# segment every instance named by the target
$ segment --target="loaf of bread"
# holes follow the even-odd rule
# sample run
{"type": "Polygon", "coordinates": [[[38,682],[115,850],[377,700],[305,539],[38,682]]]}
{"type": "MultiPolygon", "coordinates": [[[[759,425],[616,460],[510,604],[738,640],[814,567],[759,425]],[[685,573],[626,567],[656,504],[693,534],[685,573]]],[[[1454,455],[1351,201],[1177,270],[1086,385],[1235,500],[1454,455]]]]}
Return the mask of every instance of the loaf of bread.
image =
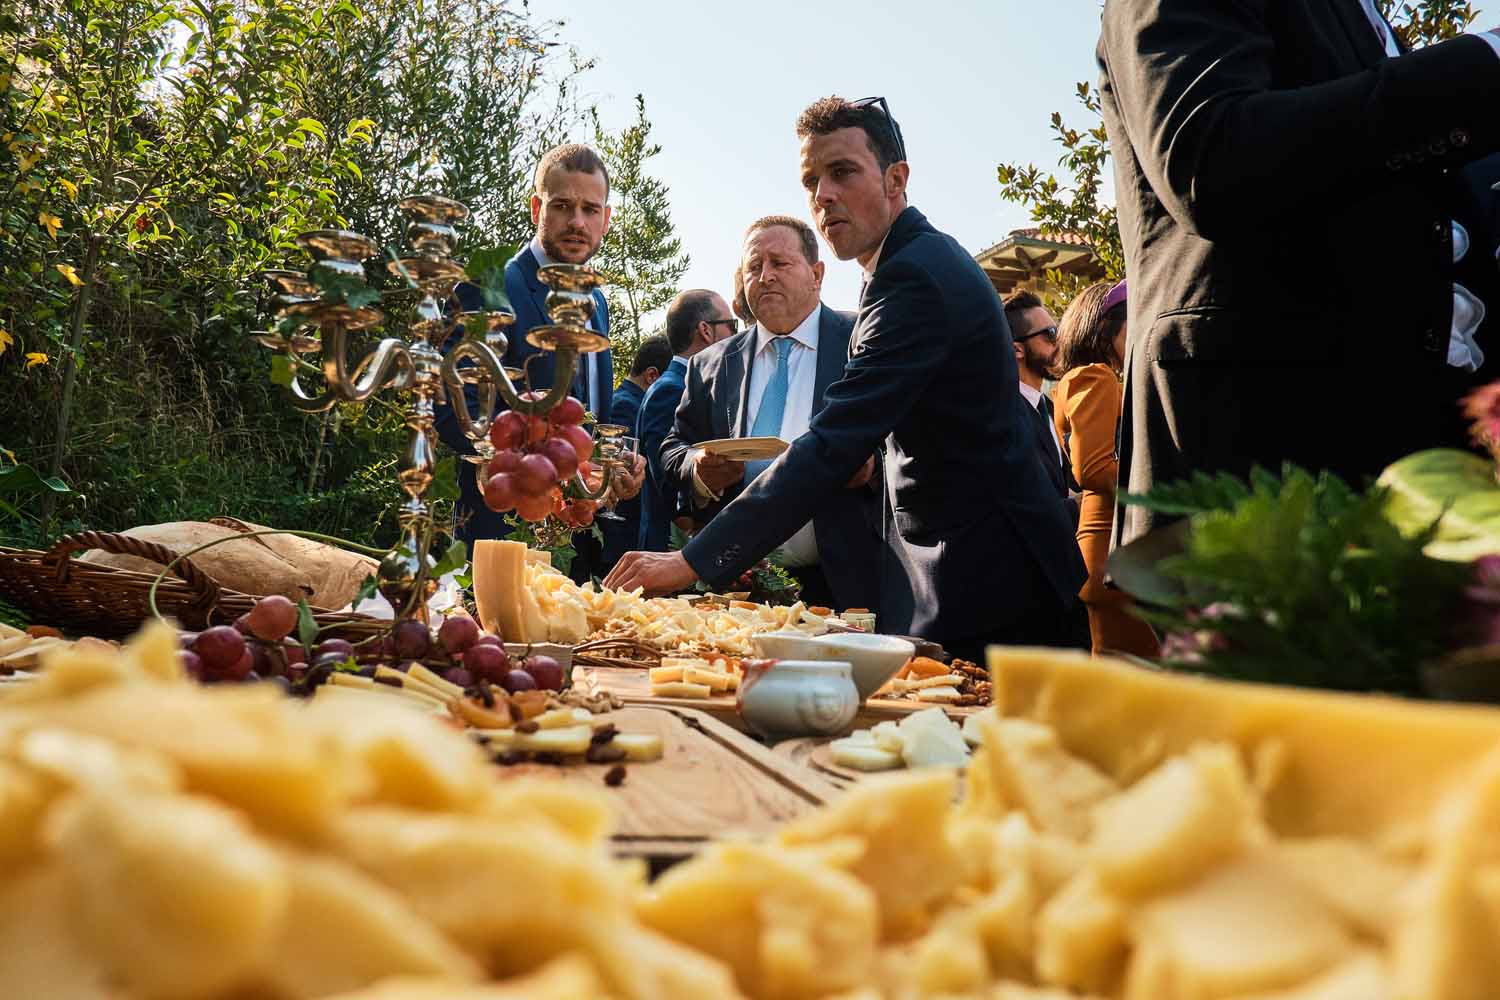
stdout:
{"type": "MultiPolygon", "coordinates": [[[[259,536],[273,552],[308,575],[313,591],[310,602],[324,608],[339,609],[350,603],[357,594],[366,577],[375,574],[378,564],[376,559],[313,540],[289,534],[259,536]]],[[[250,531],[268,530],[264,527],[248,522],[239,522],[222,517],[215,522],[231,525],[242,524],[250,531]]]]}

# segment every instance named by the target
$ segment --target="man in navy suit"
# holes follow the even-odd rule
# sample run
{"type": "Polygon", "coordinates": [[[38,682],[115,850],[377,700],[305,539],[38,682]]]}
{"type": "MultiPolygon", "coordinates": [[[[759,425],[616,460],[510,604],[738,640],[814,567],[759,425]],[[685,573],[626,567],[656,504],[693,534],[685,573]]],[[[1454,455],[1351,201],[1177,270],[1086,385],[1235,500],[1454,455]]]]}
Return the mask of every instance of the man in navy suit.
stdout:
{"type": "Polygon", "coordinates": [[[1058,356],[1057,343],[1058,329],[1056,321],[1035,293],[1022,289],[1004,298],[1003,308],[1013,339],[1019,378],[1019,390],[1033,414],[1035,444],[1037,455],[1053,486],[1076,526],[1079,511],[1078,502],[1079,488],[1073,475],[1066,442],[1057,436],[1052,402],[1044,390],[1044,381],[1053,375],[1058,356]]]}
{"type": "MultiPolygon", "coordinates": [[[[645,394],[667,369],[672,359],[672,351],[666,336],[656,335],[642,341],[637,351],[630,373],[613,391],[608,422],[634,430],[645,394]]],[[[603,554],[600,572],[607,573],[623,553],[636,547],[639,530],[642,496],[638,495],[615,505],[614,511],[623,521],[604,519],[597,521],[604,535],[603,554]]]]}
{"type": "MultiPolygon", "coordinates": [[[[697,521],[706,522],[740,494],[770,463],[748,464],[706,454],[695,445],[710,439],[768,435],[790,440],[799,436],[825,405],[828,387],[842,377],[855,316],[826,308],[819,300],[824,266],[818,259],[816,235],[804,221],[788,216],[767,216],[748,228],[736,284],[747,296],[747,310],[759,319],[756,326],[697,356],[687,368],[687,387],[662,456],[668,475],[691,502],[697,521]],[[778,346],[784,344],[787,371],[779,418],[773,414],[779,390],[772,390],[782,363],[778,346]]],[[[802,596],[808,603],[836,608],[879,608],[879,558],[878,507],[874,488],[868,485],[875,466],[872,459],[851,483],[832,492],[814,514],[779,550],[779,558],[802,585],[802,596]]]]}
{"type": "Polygon", "coordinates": [[[634,430],[649,471],[642,493],[642,512],[636,547],[645,551],[666,551],[670,540],[670,528],[677,515],[682,497],[679,483],[667,477],[662,460],[662,446],[670,430],[683,393],[684,377],[692,357],[737,331],[737,323],[721,296],[708,289],[692,289],[675,296],[666,313],[666,333],[674,356],[664,375],[646,393],[634,430]]]}
{"type": "MultiPolygon", "coordinates": [[[[584,264],[595,254],[607,231],[610,217],[608,173],[598,154],[588,146],[572,143],[549,150],[538,163],[530,205],[535,234],[529,245],[506,264],[504,285],[517,319],[507,331],[509,342],[504,365],[525,370],[533,389],[546,390],[552,386],[555,368],[554,355],[528,344],[525,335],[533,327],[551,322],[544,305],[548,290],[538,279],[539,268],[554,263],[584,264]]],[[[485,471],[467,462],[459,477],[460,497],[456,505],[456,537],[469,544],[480,538],[504,538],[509,532],[502,515],[485,506],[477,477],[485,471]]],[[[592,414],[609,414],[613,378],[611,352],[607,350],[581,357],[571,391],[592,414]]],[[[439,405],[434,423],[442,441],[460,454],[473,454],[472,445],[462,434],[450,405],[439,405]]],[[[588,532],[574,536],[578,552],[571,571],[575,579],[586,580],[599,569],[601,548],[588,532]]],[[[639,492],[644,463],[631,474],[616,477],[615,496],[625,500],[639,492]]],[[[594,292],[596,309],[589,327],[608,337],[608,307],[602,292],[594,292]]],[[[463,283],[455,290],[464,309],[480,309],[479,289],[463,283]]]]}
{"type": "Polygon", "coordinates": [[[957,656],[979,657],[990,642],[1061,645],[1072,641],[1071,616],[1087,573],[1064,511],[1035,457],[1030,419],[1019,391],[1010,333],[994,288],[966,250],[906,204],[907,165],[900,135],[881,98],[855,103],[826,97],[807,108],[798,120],[801,179],[819,230],[840,259],[857,259],[867,276],[843,377],[828,389],[824,407],[804,433],[679,553],[626,553],[605,583],[668,593],[701,578],[714,582],[732,579],[806,524],[826,496],[846,483],[877,448],[883,449],[886,514],[881,614],[886,631],[913,633],[938,640],[957,656]]]}

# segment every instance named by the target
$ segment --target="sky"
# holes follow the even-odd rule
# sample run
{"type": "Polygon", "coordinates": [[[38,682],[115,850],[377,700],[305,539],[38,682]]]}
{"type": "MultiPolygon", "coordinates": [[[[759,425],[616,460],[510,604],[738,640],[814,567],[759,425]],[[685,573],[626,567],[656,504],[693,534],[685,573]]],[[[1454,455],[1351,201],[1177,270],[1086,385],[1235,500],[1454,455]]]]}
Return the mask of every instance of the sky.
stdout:
{"type": "MultiPolygon", "coordinates": [[[[642,93],[660,152],[648,169],[670,187],[673,221],[692,262],[681,288],[707,287],[729,299],[743,231],[758,216],[783,213],[811,219],[798,181],[795,119],[802,108],[821,95],[884,96],[901,127],[911,163],[910,202],[974,254],[1031,224],[1025,207],[1003,201],[995,169],[1000,162],[1031,163],[1054,170],[1062,148],[1052,138],[1049,117],[1057,109],[1076,127],[1089,122],[1076,100],[1075,83],[1098,78],[1093,53],[1099,26],[1096,0],[862,0],[763,0],[739,6],[713,0],[531,0],[534,16],[564,21],[560,39],[597,63],[581,82],[584,101],[596,103],[607,129],[630,124],[635,94],[642,93]]],[[[860,275],[857,263],[836,261],[823,245],[825,303],[849,310],[857,304],[860,275]]]]}

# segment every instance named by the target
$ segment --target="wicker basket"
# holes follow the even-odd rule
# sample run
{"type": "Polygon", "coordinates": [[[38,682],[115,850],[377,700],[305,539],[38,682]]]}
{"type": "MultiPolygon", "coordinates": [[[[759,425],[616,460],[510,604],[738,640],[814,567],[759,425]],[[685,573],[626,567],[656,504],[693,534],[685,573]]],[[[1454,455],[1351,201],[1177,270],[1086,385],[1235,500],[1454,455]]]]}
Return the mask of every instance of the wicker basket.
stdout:
{"type": "MultiPolygon", "coordinates": [[[[27,614],[32,620],[76,633],[115,639],[132,633],[152,616],[148,598],[154,575],[71,559],[73,553],[96,549],[143,558],[165,565],[177,556],[164,546],[116,533],[87,531],[60,537],[48,551],[0,548],[0,597],[27,614]]],[[[178,561],[156,590],[157,609],[190,630],[230,623],[253,606],[258,597],[226,589],[186,558],[178,561]]],[[[363,615],[313,608],[318,624],[353,634],[372,634],[388,627],[389,623],[363,615]]]]}

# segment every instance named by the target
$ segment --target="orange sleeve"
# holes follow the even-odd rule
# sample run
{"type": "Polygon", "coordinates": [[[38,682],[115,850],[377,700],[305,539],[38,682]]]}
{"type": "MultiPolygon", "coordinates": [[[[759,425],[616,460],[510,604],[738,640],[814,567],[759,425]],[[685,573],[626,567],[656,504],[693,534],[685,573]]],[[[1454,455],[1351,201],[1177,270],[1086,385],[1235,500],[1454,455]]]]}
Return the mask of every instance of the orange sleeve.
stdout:
{"type": "Polygon", "coordinates": [[[1071,379],[1065,405],[1056,409],[1056,420],[1060,437],[1067,430],[1071,431],[1068,445],[1074,477],[1082,489],[1111,496],[1117,491],[1118,463],[1115,454],[1115,440],[1122,402],[1122,391],[1119,381],[1106,365],[1091,365],[1077,370],[1071,379]]]}

